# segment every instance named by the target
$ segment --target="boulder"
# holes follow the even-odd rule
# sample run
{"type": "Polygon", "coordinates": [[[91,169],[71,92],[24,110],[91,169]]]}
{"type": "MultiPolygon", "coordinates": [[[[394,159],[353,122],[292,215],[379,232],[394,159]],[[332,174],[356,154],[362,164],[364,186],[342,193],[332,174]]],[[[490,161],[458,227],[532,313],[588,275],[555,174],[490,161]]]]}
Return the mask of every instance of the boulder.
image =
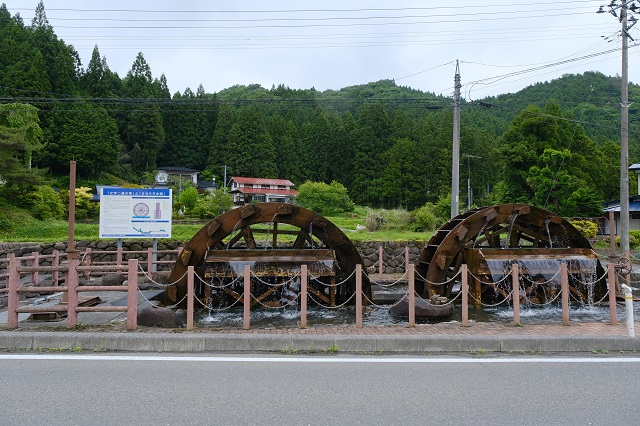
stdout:
{"type": "Polygon", "coordinates": [[[118,273],[108,273],[102,276],[102,283],[100,283],[104,286],[118,286],[123,285],[124,281],[126,280],[127,276],[126,274],[118,273]]]}
{"type": "Polygon", "coordinates": [[[141,326],[168,328],[179,328],[184,326],[180,318],[175,312],[168,308],[157,307],[152,305],[150,305],[139,311],[137,317],[137,323],[141,326]]]}
{"type": "MultiPolygon", "coordinates": [[[[453,314],[454,309],[452,304],[440,304],[438,305],[432,304],[425,300],[416,297],[415,304],[415,319],[443,319],[450,318],[453,314]]],[[[390,315],[394,317],[404,318],[408,318],[409,314],[409,308],[408,297],[405,295],[396,305],[392,306],[389,310],[390,315]]]]}

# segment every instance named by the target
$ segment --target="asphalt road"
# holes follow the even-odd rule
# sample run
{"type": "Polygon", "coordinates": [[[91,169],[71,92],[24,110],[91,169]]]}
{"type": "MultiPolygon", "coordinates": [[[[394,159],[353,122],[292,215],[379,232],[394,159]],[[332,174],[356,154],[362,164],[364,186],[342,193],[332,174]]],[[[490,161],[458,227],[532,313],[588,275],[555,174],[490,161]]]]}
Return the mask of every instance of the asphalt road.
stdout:
{"type": "Polygon", "coordinates": [[[640,409],[637,397],[640,387],[640,358],[606,357],[568,358],[494,358],[485,354],[466,358],[361,356],[304,357],[293,355],[258,357],[111,355],[1,354],[0,362],[0,425],[264,425],[404,425],[479,424],[502,425],[535,425],[640,424],[640,409]]]}

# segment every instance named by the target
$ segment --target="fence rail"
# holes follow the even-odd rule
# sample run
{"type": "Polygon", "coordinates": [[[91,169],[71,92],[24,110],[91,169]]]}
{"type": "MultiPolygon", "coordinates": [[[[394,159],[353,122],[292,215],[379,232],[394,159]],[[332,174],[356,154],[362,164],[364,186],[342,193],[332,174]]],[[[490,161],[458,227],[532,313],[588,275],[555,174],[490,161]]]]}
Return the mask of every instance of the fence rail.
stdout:
{"type": "MultiPolygon", "coordinates": [[[[18,327],[18,313],[67,312],[67,327],[74,328],[77,324],[77,314],[83,312],[127,312],[127,329],[135,329],[137,325],[138,277],[146,272],[140,266],[146,264],[147,272],[155,270],[155,264],[174,262],[154,259],[157,253],[179,254],[182,249],[157,251],[152,249],[127,252],[120,250],[99,252],[89,250],[80,253],[79,258],[69,260],[66,254],[55,251],[52,255],[32,254],[28,256],[17,257],[10,255],[5,259],[0,259],[1,263],[8,264],[8,272],[4,275],[8,277],[7,288],[0,291],[8,293],[8,328],[18,327]],[[127,291],[127,306],[78,306],[80,292],[127,291]],[[118,272],[127,274],[127,286],[79,285],[79,273],[99,273],[118,272]],[[55,293],[61,292],[67,300],[59,306],[20,306],[19,295],[23,293],[55,293]],[[38,287],[39,273],[52,273],[52,285],[38,287]],[[107,254],[117,254],[116,262],[97,262],[92,259],[107,254]],[[124,265],[122,260],[125,253],[146,256],[147,260],[129,259],[124,265]],[[51,265],[38,265],[43,259],[51,259],[51,265]],[[59,272],[65,275],[64,285],[60,285],[59,272]],[[25,283],[21,283],[23,274],[31,278],[25,283]]],[[[408,289],[404,295],[408,300],[409,309],[408,326],[415,327],[415,314],[416,298],[414,276],[416,267],[409,262],[408,248],[400,256],[404,253],[408,289]]],[[[513,263],[511,274],[513,289],[503,300],[512,303],[514,324],[520,324],[520,276],[517,263],[513,263]]],[[[466,265],[462,265],[460,277],[461,283],[461,326],[469,326],[468,304],[470,295],[475,295],[469,288],[470,273],[466,265]]],[[[194,329],[195,278],[202,281],[195,273],[191,265],[187,272],[187,329],[194,329]]],[[[243,328],[249,329],[251,318],[251,270],[247,265],[243,272],[243,328]]],[[[607,272],[610,324],[616,325],[616,285],[617,273],[613,264],[609,264],[607,272]]],[[[364,273],[361,265],[356,265],[355,324],[357,328],[363,327],[363,303],[362,280],[364,273]]],[[[562,324],[569,325],[569,293],[567,265],[562,263],[559,271],[561,283],[562,324]]],[[[310,277],[306,265],[302,265],[300,294],[312,297],[308,284],[310,277]]],[[[307,296],[300,298],[300,316],[299,327],[307,328],[307,296]]],[[[383,255],[381,251],[380,256],[381,262],[383,255]]]]}

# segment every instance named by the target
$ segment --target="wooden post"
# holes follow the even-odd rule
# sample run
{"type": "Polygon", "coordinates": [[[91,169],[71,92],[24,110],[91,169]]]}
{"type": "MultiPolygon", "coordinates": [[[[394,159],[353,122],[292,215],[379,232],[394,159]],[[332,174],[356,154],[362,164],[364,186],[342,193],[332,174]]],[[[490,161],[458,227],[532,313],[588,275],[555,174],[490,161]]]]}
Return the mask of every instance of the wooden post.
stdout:
{"type": "Polygon", "coordinates": [[[127,311],[127,330],[135,330],[137,327],[137,316],[138,294],[138,259],[128,259],[128,272],[127,311]]]}
{"type": "Polygon", "coordinates": [[[614,264],[610,263],[607,265],[608,281],[609,300],[610,316],[610,325],[617,325],[617,318],[616,295],[616,281],[615,268],[614,264]]]}
{"type": "Polygon", "coordinates": [[[116,263],[119,267],[121,265],[123,260],[123,255],[122,240],[120,237],[117,242],[116,259],[116,263]]]}
{"type": "Polygon", "coordinates": [[[512,265],[512,299],[514,315],[514,325],[521,325],[520,318],[520,298],[519,275],[519,265],[515,261],[512,265]]]}
{"type": "Polygon", "coordinates": [[[409,256],[409,245],[405,246],[405,272],[407,272],[408,274],[409,256]]]}
{"type": "Polygon", "coordinates": [[[151,273],[152,273],[154,269],[153,254],[153,249],[154,248],[150,247],[147,250],[147,273],[151,278],[151,273]]]}
{"type": "Polygon", "coordinates": [[[562,300],[562,324],[568,327],[569,323],[569,297],[568,274],[567,265],[564,261],[560,265],[561,282],[562,300]]]}
{"type": "Polygon", "coordinates": [[[20,275],[17,269],[21,262],[14,257],[10,259],[9,266],[8,289],[8,309],[7,311],[8,315],[7,324],[8,328],[13,329],[18,328],[18,314],[16,311],[19,305],[19,297],[17,290],[20,285],[20,275]]]}
{"type": "Polygon", "coordinates": [[[461,275],[462,307],[462,326],[467,327],[468,325],[468,294],[469,290],[468,279],[468,268],[467,264],[461,264],[461,275]]]}
{"type": "Polygon", "coordinates": [[[251,295],[251,285],[250,266],[245,264],[243,273],[244,277],[244,290],[243,305],[244,309],[243,314],[243,329],[247,330],[250,329],[250,317],[251,295]]]}
{"type": "Polygon", "coordinates": [[[362,328],[363,324],[362,325],[363,320],[362,315],[363,317],[362,306],[362,265],[358,263],[356,266],[355,274],[356,282],[356,290],[355,288],[356,294],[355,293],[356,301],[356,328],[362,328]]]}
{"type": "Polygon", "coordinates": [[[383,250],[382,243],[380,243],[379,248],[379,281],[383,280],[382,279],[383,269],[383,250]]]}
{"type": "Polygon", "coordinates": [[[67,294],[67,328],[74,328],[77,324],[77,314],[76,309],[78,306],[78,292],[77,290],[79,281],[77,268],[79,264],[79,260],[76,259],[69,260],[69,267],[67,275],[67,285],[68,289],[67,294]]]}
{"type": "Polygon", "coordinates": [[[300,294],[299,292],[300,300],[300,328],[304,329],[307,328],[307,299],[308,273],[307,264],[302,264],[300,272],[300,294]]]}
{"type": "Polygon", "coordinates": [[[194,266],[190,265],[192,266],[188,266],[187,275],[187,330],[194,330],[194,266]]]}
{"type": "Polygon", "coordinates": [[[415,327],[415,283],[414,264],[410,264],[408,271],[408,291],[409,297],[408,296],[409,319],[409,327],[415,327]]]}
{"type": "MultiPolygon", "coordinates": [[[[58,250],[54,250],[53,253],[52,266],[56,267],[59,266],[60,262],[60,253],[58,250]]],[[[59,285],[59,273],[57,270],[52,272],[52,285],[57,286],[59,285]]]]}
{"type": "MultiPolygon", "coordinates": [[[[31,264],[34,268],[39,266],[39,252],[32,252],[31,255],[33,258],[31,264]]],[[[34,271],[33,273],[32,271],[32,278],[31,278],[33,286],[37,286],[39,281],[39,275],[38,271],[34,271]]]]}
{"type": "MultiPolygon", "coordinates": [[[[52,254],[53,256],[51,263],[52,261],[52,266],[56,267],[60,265],[60,263],[61,255],[59,250],[53,250],[52,254]]],[[[53,271],[52,274],[52,285],[56,286],[60,285],[59,282],[59,272],[57,271],[53,271]]]]}
{"type": "Polygon", "coordinates": [[[158,249],[158,240],[157,238],[153,238],[152,243],[152,251],[153,249],[152,256],[152,268],[151,272],[157,272],[157,260],[158,253],[157,255],[158,249]]]}

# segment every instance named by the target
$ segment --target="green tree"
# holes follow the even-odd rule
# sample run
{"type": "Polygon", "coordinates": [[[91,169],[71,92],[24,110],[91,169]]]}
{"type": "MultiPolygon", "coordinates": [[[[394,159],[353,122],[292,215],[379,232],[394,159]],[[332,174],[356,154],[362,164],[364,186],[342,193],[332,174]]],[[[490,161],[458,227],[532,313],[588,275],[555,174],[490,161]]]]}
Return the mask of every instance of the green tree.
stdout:
{"type": "Polygon", "coordinates": [[[99,177],[103,171],[110,171],[116,168],[121,147],[116,122],[103,107],[79,102],[74,104],[67,106],[69,118],[62,127],[58,141],[51,143],[48,152],[51,157],[51,164],[58,169],[67,168],[70,160],[76,159],[78,176],[89,179],[99,177]]]}
{"type": "Polygon", "coordinates": [[[329,184],[322,182],[317,182],[307,181],[300,186],[295,200],[296,204],[314,211],[323,215],[332,215],[345,212],[353,211],[355,206],[349,197],[346,188],[338,182],[334,181],[329,184]]]}

